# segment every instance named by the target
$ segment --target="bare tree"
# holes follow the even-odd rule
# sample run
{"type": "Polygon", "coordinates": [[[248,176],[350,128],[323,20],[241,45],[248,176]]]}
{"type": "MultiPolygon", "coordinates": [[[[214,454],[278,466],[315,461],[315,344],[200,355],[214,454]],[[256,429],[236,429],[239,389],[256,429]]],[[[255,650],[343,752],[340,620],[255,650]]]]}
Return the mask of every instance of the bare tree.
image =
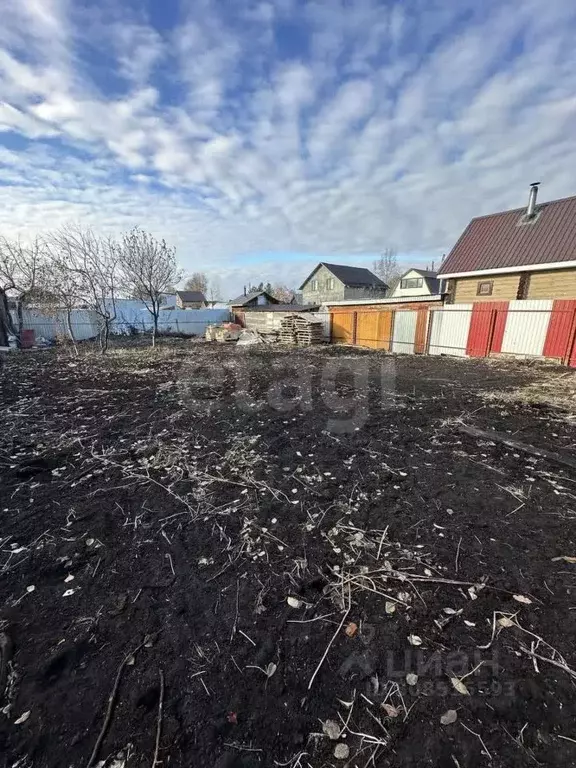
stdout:
{"type": "MultiPolygon", "coordinates": [[[[59,322],[64,314],[68,335],[76,356],[78,356],[78,348],[72,322],[72,314],[83,302],[83,277],[74,269],[74,263],[70,262],[70,253],[67,247],[62,250],[62,244],[58,236],[47,239],[48,267],[43,285],[44,289],[40,301],[43,311],[52,316],[59,322]]],[[[64,245],[68,246],[68,240],[64,245]]]]}
{"type": "Polygon", "coordinates": [[[164,240],[159,241],[142,229],[135,228],[123,236],[119,249],[119,263],[125,288],[143,301],[153,320],[152,346],[155,346],[160,309],[168,289],[182,278],[176,260],[175,249],[168,246],[164,240]]]}
{"type": "Polygon", "coordinates": [[[29,245],[24,245],[19,241],[12,241],[4,237],[0,237],[0,288],[6,294],[13,295],[16,300],[18,322],[17,323],[17,334],[21,341],[23,326],[23,312],[27,299],[38,289],[45,266],[45,248],[41,240],[37,238],[29,245]]]}
{"type": "Polygon", "coordinates": [[[222,294],[220,281],[217,276],[212,278],[209,282],[209,297],[211,303],[222,301],[222,294]]]}
{"type": "Polygon", "coordinates": [[[198,291],[202,293],[206,296],[208,288],[208,279],[206,274],[201,272],[195,272],[188,278],[186,280],[184,287],[185,290],[194,291],[198,291]]]}
{"type": "Polygon", "coordinates": [[[397,262],[397,253],[395,249],[391,248],[386,248],[382,253],[378,259],[373,262],[373,270],[375,274],[389,286],[390,286],[395,279],[397,279],[400,273],[397,262]]]}
{"type": "Polygon", "coordinates": [[[56,250],[63,262],[63,266],[69,275],[71,289],[80,304],[90,309],[97,315],[99,323],[99,340],[102,353],[106,352],[108,348],[110,332],[116,316],[116,303],[119,273],[118,264],[118,248],[112,239],[99,238],[90,230],[84,230],[78,225],[65,226],[51,237],[51,250],[56,250]]]}
{"type": "Polygon", "coordinates": [[[279,300],[282,304],[290,304],[294,300],[296,292],[294,289],[290,288],[283,284],[277,283],[272,286],[271,295],[279,300]]]}

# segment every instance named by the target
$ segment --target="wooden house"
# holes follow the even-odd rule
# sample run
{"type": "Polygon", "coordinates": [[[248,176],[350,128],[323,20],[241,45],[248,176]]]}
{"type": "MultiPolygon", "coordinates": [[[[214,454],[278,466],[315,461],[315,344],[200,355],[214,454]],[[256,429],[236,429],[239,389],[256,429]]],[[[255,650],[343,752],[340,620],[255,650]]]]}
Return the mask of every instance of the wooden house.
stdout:
{"type": "Polygon", "coordinates": [[[557,299],[576,298],[576,196],[540,203],[537,199],[539,183],[533,183],[530,188],[529,201],[526,207],[474,218],[468,225],[439,270],[438,277],[445,281],[448,303],[467,303],[539,299],[557,299]]]}

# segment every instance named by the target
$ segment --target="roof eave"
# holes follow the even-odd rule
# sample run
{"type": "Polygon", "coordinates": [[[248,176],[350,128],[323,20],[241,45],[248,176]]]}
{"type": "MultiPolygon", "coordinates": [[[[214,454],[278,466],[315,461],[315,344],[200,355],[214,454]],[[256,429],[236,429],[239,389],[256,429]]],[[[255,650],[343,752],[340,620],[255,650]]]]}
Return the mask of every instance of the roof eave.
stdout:
{"type": "Polygon", "coordinates": [[[525,272],[553,270],[576,267],[576,260],[569,261],[531,264],[484,269],[458,272],[438,273],[438,279],[450,279],[498,274],[502,274],[518,272],[525,272]]]}

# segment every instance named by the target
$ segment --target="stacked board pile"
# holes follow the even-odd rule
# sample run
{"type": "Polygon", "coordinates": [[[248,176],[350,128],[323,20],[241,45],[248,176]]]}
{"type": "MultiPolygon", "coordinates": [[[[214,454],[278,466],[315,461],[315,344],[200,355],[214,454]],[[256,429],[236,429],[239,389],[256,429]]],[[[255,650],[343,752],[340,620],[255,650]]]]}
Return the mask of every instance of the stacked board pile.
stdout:
{"type": "Polygon", "coordinates": [[[314,344],[318,344],[323,342],[323,329],[322,322],[306,317],[305,315],[291,314],[282,319],[279,337],[280,342],[284,344],[294,344],[300,346],[308,346],[314,344]]]}

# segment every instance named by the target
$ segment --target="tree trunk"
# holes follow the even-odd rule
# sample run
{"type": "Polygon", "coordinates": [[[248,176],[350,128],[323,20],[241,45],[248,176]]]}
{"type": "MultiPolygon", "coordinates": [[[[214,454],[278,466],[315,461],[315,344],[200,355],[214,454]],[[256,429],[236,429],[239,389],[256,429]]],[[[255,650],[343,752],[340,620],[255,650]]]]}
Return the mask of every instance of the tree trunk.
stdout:
{"type": "Polygon", "coordinates": [[[158,331],[158,314],[154,312],[153,317],[153,323],[152,342],[152,346],[155,347],[156,343],[156,339],[158,331]]]}
{"type": "Polygon", "coordinates": [[[23,318],[23,312],[24,296],[20,296],[17,302],[17,307],[18,329],[18,337],[21,344],[24,323],[23,318]]]}
{"type": "Polygon", "coordinates": [[[71,309],[66,309],[66,320],[69,336],[73,346],[75,355],[77,358],[79,354],[78,348],[73,329],[71,319],[71,309]]]}
{"type": "Polygon", "coordinates": [[[13,334],[12,322],[8,308],[7,298],[4,290],[0,289],[0,346],[8,347],[8,336],[13,334]]]}
{"type": "Polygon", "coordinates": [[[106,320],[102,345],[102,354],[105,354],[108,349],[109,341],[109,335],[110,331],[109,320],[106,320]]]}

